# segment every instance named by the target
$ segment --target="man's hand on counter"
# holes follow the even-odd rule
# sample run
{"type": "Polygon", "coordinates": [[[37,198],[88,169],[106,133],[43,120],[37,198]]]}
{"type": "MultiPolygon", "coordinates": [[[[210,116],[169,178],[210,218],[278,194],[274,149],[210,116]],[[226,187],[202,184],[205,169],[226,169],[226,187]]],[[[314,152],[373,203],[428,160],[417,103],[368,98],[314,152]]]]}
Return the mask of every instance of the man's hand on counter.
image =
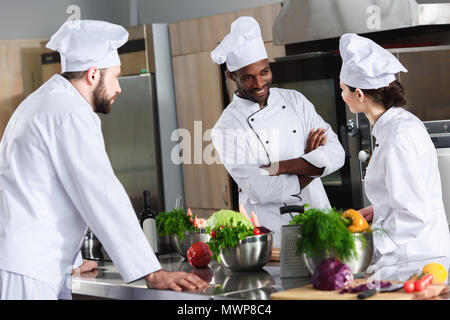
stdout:
{"type": "Polygon", "coordinates": [[[145,277],[146,282],[148,287],[152,289],[169,289],[180,292],[184,289],[192,290],[203,289],[207,287],[209,283],[207,283],[199,277],[193,274],[189,274],[181,271],[177,272],[169,272],[164,270],[160,270],[150,274],[145,277]]]}
{"type": "Polygon", "coordinates": [[[89,272],[96,269],[98,265],[97,262],[90,260],[83,259],[83,262],[81,266],[77,268],[73,269],[72,274],[78,273],[82,273],[89,272]]]}

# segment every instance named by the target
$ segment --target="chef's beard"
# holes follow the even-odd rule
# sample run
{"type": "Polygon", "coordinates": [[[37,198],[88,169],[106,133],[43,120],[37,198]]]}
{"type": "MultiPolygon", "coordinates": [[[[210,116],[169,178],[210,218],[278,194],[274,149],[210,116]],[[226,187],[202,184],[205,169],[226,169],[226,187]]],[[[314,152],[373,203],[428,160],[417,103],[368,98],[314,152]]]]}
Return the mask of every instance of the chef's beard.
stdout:
{"type": "Polygon", "coordinates": [[[265,85],[260,88],[247,90],[246,89],[238,88],[239,96],[243,98],[247,99],[259,104],[263,103],[267,103],[267,100],[270,92],[270,88],[273,81],[269,80],[265,85]],[[264,96],[256,98],[251,94],[255,91],[258,91],[266,87],[267,87],[268,91],[267,92],[264,96]]]}
{"type": "Polygon", "coordinates": [[[115,98],[115,96],[111,98],[108,97],[106,93],[106,87],[105,89],[103,78],[101,78],[100,82],[94,90],[93,93],[93,100],[94,108],[95,112],[99,113],[106,114],[110,113],[112,109],[112,102],[115,98]]]}

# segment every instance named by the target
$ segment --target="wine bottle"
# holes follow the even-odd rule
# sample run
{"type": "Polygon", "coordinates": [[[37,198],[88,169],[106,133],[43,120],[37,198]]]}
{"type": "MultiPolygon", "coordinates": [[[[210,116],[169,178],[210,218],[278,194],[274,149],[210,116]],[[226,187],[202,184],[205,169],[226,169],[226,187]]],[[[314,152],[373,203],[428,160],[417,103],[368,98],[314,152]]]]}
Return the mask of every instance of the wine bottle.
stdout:
{"type": "Polygon", "coordinates": [[[156,227],[156,217],[157,213],[151,208],[150,199],[150,191],[145,190],[143,192],[144,208],[140,214],[139,220],[142,228],[146,237],[150,244],[155,254],[158,254],[158,237],[156,227]]]}

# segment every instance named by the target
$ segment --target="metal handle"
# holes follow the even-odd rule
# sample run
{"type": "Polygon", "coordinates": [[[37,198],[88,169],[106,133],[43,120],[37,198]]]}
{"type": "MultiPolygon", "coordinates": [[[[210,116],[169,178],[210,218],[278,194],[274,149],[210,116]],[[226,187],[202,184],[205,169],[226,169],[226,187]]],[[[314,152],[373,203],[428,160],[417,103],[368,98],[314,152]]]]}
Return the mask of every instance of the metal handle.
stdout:
{"type": "Polygon", "coordinates": [[[280,207],[280,214],[292,213],[293,212],[300,213],[304,213],[304,206],[295,205],[292,205],[288,206],[280,207]]]}
{"type": "Polygon", "coordinates": [[[351,119],[347,121],[346,129],[347,129],[348,136],[355,136],[356,134],[357,129],[356,127],[355,120],[353,119],[351,119]]]}
{"type": "Polygon", "coordinates": [[[228,208],[229,202],[228,204],[227,190],[227,186],[228,186],[226,182],[223,187],[222,195],[225,206],[226,207],[228,208]]]}

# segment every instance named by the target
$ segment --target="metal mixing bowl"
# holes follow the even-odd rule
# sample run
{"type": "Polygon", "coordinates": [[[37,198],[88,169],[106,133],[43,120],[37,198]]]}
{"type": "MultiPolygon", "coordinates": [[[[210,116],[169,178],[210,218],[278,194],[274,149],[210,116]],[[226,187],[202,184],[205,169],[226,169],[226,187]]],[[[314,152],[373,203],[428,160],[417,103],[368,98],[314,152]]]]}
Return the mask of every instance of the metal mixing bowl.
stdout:
{"type": "Polygon", "coordinates": [[[231,248],[221,249],[220,256],[222,264],[227,268],[233,271],[248,271],[259,270],[268,262],[271,255],[273,239],[273,232],[269,233],[247,237],[239,242],[235,247],[231,248]]]}
{"type": "Polygon", "coordinates": [[[173,237],[173,242],[176,250],[179,255],[186,259],[187,257],[187,252],[190,247],[195,243],[201,241],[207,243],[210,239],[210,235],[206,232],[206,228],[199,228],[198,231],[192,232],[190,232],[186,231],[185,233],[186,237],[181,242],[177,235],[173,237]]]}
{"type": "MultiPolygon", "coordinates": [[[[354,234],[354,236],[357,254],[357,258],[352,257],[351,259],[345,260],[341,262],[347,265],[351,270],[354,273],[352,274],[365,272],[369,265],[372,259],[373,251],[373,241],[372,232],[364,232],[363,235],[365,239],[366,244],[364,247],[362,239],[360,239],[359,234],[354,234]]],[[[316,267],[325,259],[330,258],[336,255],[332,252],[326,255],[325,254],[309,257],[305,254],[302,254],[302,259],[311,275],[313,274],[316,267]]]]}

